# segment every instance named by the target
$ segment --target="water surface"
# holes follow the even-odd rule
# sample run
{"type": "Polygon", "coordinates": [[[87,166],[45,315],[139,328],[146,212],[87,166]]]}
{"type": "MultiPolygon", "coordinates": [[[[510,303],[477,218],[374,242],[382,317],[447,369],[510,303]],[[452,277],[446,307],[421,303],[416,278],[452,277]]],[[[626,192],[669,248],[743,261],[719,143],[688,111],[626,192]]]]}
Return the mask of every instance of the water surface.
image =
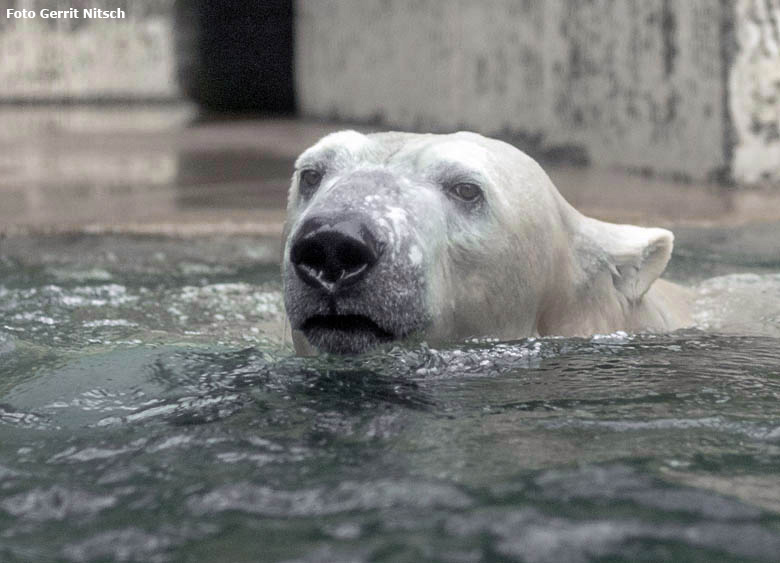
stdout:
{"type": "Polygon", "coordinates": [[[357,358],[295,358],[282,340],[283,318],[275,241],[245,237],[182,240],[105,236],[72,238],[18,237],[0,242],[0,561],[552,561],[773,561],[780,550],[780,266],[741,251],[731,256],[705,236],[682,241],[669,275],[696,288],[697,328],[663,335],[609,334],[586,339],[543,338],[508,342],[476,341],[435,349],[422,344],[357,358]]]}

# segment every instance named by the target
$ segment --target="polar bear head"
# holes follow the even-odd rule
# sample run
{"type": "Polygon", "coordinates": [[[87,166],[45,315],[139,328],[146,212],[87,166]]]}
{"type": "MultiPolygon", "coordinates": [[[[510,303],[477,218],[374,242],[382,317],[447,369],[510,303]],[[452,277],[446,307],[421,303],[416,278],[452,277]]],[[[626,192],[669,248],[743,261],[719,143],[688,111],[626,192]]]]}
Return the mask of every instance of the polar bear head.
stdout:
{"type": "MultiPolygon", "coordinates": [[[[649,318],[642,306],[643,297],[666,266],[673,245],[670,231],[604,223],[582,216],[565,201],[536,162],[509,144],[467,132],[445,135],[343,131],[326,136],[298,157],[289,194],[282,263],[285,305],[298,352],[361,353],[383,343],[418,337],[436,342],[486,336],[507,339],[543,334],[576,334],[633,327],[649,318]]],[[[663,324],[663,314],[655,314],[648,324],[663,324]]]]}

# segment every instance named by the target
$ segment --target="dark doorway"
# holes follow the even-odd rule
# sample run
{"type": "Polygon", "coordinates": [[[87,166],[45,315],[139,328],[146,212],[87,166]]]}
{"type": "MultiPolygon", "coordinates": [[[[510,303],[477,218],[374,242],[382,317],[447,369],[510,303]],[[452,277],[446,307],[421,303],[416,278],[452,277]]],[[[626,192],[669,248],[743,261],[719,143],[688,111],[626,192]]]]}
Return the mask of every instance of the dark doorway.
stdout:
{"type": "Polygon", "coordinates": [[[199,104],[204,110],[234,112],[251,111],[277,113],[289,113],[295,110],[293,75],[293,0],[287,0],[176,0],[174,5],[177,76],[185,96],[199,104]]]}

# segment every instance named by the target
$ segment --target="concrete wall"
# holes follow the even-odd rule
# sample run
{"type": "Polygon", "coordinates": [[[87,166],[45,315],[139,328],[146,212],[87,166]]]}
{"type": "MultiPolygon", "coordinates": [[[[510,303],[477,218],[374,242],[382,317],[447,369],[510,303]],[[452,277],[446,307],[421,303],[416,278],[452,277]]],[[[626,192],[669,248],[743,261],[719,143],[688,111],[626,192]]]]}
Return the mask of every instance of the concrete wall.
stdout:
{"type": "Polygon", "coordinates": [[[167,99],[178,97],[178,88],[175,82],[172,20],[170,16],[173,0],[12,0],[0,0],[0,101],[35,101],[137,99],[167,99]],[[80,11],[84,8],[121,9],[126,13],[126,19],[43,19],[40,15],[32,20],[7,18],[7,8],[32,10],[39,14],[41,9],[66,10],[73,7],[80,11]]]}
{"type": "MultiPolygon", "coordinates": [[[[780,184],[780,0],[296,0],[296,84],[300,111],[307,116],[369,122],[402,129],[442,131],[470,129],[510,139],[536,156],[588,160],[595,164],[694,179],[733,178],[739,182],[780,184]]],[[[0,0],[0,101],[170,99],[180,96],[175,76],[173,0],[0,0]],[[78,20],[8,19],[7,8],[35,10],[87,7],[122,8],[128,16],[122,20],[78,20]]]]}
{"type": "Polygon", "coordinates": [[[736,36],[736,51],[728,78],[729,108],[734,130],[733,162],[734,176],[745,183],[766,182],[776,185],[780,184],[780,0],[739,0],[735,8],[736,36]]]}
{"type": "Polygon", "coordinates": [[[778,75],[777,42],[778,0],[482,0],[297,0],[296,70],[299,104],[303,113],[313,116],[375,122],[402,129],[449,131],[461,128],[511,138],[535,156],[564,156],[590,160],[595,164],[697,179],[733,178],[745,182],[779,174],[780,159],[771,136],[778,126],[778,75]]]}

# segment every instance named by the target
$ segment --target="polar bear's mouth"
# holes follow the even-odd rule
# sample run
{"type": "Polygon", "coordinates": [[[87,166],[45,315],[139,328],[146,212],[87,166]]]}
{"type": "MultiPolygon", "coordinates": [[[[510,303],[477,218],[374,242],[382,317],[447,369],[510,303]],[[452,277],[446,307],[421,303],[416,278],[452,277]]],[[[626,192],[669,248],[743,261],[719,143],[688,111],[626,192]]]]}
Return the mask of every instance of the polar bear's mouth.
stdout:
{"type": "Polygon", "coordinates": [[[301,327],[308,340],[317,347],[332,353],[361,353],[381,343],[395,340],[394,334],[383,328],[368,316],[353,314],[334,314],[332,315],[315,315],[307,319],[301,327]]]}
{"type": "Polygon", "coordinates": [[[337,331],[348,333],[370,333],[382,340],[391,340],[393,337],[392,333],[388,332],[367,316],[361,315],[316,315],[311,317],[304,322],[302,329],[305,332],[318,330],[337,331]]]}

